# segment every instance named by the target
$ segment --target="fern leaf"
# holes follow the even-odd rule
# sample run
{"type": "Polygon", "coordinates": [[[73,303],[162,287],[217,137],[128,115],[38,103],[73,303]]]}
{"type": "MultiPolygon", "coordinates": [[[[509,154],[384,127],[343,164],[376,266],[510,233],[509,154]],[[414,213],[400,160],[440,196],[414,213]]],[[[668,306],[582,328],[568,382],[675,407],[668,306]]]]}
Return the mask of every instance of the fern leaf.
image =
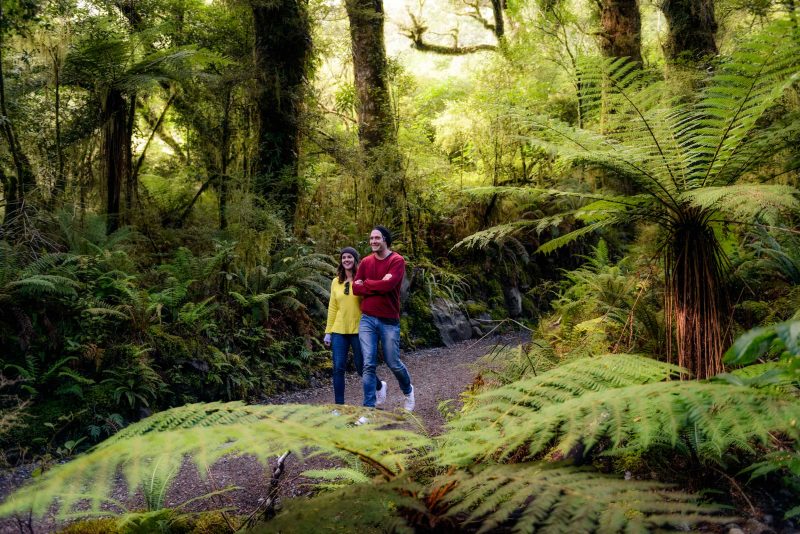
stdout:
{"type": "Polygon", "coordinates": [[[508,452],[526,443],[532,434],[527,433],[525,423],[530,419],[536,419],[540,411],[552,406],[557,406],[592,392],[607,392],[615,396],[618,388],[655,382],[678,376],[681,371],[678,367],[641,356],[619,354],[592,358],[580,358],[534,377],[523,380],[483,393],[475,398],[475,408],[464,413],[448,425],[451,431],[446,435],[448,440],[439,451],[441,462],[447,465],[463,465],[471,463],[474,459],[504,450],[508,452]]]}
{"type": "Polygon", "coordinates": [[[437,485],[441,487],[455,483],[455,489],[448,495],[449,508],[447,515],[455,519],[467,514],[467,523],[479,527],[478,532],[490,532],[501,527],[516,532],[572,533],[577,532],[645,532],[659,529],[684,530],[702,523],[722,523],[731,519],[719,516],[719,507],[702,504],[697,496],[681,492],[666,484],[647,481],[627,481],[577,468],[549,467],[538,464],[492,465],[474,472],[461,472],[438,480],[437,485]]]}
{"type": "Polygon", "coordinates": [[[686,448],[682,435],[692,433],[698,456],[708,461],[721,462],[724,455],[738,450],[753,451],[753,443],[768,444],[774,432],[782,432],[793,438],[799,437],[800,401],[794,398],[782,398],[765,390],[715,383],[670,382],[633,386],[587,394],[558,403],[546,405],[541,410],[517,409],[508,417],[513,407],[507,407],[506,412],[485,414],[483,425],[489,429],[477,433],[472,425],[462,436],[462,441],[470,440],[469,447],[462,446],[460,459],[496,455],[505,457],[525,445],[528,458],[552,450],[564,455],[581,443],[585,453],[607,439],[609,455],[624,449],[640,452],[656,447],[672,448],[682,451],[686,448]]]}
{"type": "Polygon", "coordinates": [[[229,403],[193,404],[165,411],[134,424],[69,463],[58,466],[9,497],[0,507],[0,517],[28,509],[38,516],[44,514],[56,499],[60,505],[59,514],[67,514],[89,495],[89,509],[97,511],[113,490],[115,476],[121,467],[129,489],[139,487],[160,463],[168,471],[187,454],[192,458],[201,475],[217,460],[226,455],[251,454],[266,464],[270,458],[289,449],[301,457],[320,454],[347,459],[357,459],[375,469],[387,478],[392,478],[403,472],[415,450],[428,445],[428,439],[407,431],[385,428],[402,420],[398,417],[370,411],[371,425],[353,426],[360,411],[348,410],[338,417],[331,416],[329,407],[294,405],[266,406],[249,406],[235,402],[229,403]]]}

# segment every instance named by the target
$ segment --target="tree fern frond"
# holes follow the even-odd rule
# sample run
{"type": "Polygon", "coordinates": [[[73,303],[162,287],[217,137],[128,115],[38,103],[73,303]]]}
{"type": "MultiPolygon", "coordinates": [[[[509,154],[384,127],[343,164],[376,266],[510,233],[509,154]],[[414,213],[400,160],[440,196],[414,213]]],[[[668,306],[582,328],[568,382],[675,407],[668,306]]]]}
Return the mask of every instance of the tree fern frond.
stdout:
{"type": "Polygon", "coordinates": [[[592,392],[606,392],[612,389],[615,396],[618,388],[660,381],[679,376],[681,368],[641,356],[620,354],[592,358],[583,358],[567,363],[535,377],[522,380],[478,395],[474,400],[475,407],[448,424],[451,431],[447,435],[447,441],[439,452],[442,463],[462,465],[480,457],[493,454],[500,450],[509,451],[524,444],[530,436],[526,431],[525,423],[531,418],[536,419],[541,410],[567,402],[592,392]]]}
{"type": "MultiPolygon", "coordinates": [[[[558,237],[550,240],[540,246],[536,252],[543,254],[548,254],[563,246],[570,244],[579,238],[600,229],[620,223],[617,217],[608,217],[597,221],[558,237]]],[[[619,213],[620,210],[614,210],[614,213],[619,213]]],[[[607,211],[608,215],[613,212],[607,211]]]]}
{"type": "Polygon", "coordinates": [[[484,249],[490,246],[495,242],[500,241],[528,228],[532,228],[538,225],[538,221],[524,220],[511,223],[499,225],[475,233],[456,243],[451,249],[451,251],[461,248],[474,249],[484,249]]]}
{"type": "Polygon", "coordinates": [[[67,514],[88,495],[98,496],[90,499],[89,508],[96,510],[113,489],[117,472],[121,468],[129,489],[137,487],[147,478],[156,462],[164,462],[165,468],[187,455],[191,457],[202,475],[214,462],[226,455],[251,454],[266,464],[269,458],[289,450],[301,457],[318,454],[359,460],[377,471],[386,478],[393,478],[404,470],[415,450],[428,444],[428,439],[407,431],[385,428],[402,420],[397,417],[379,412],[370,412],[370,425],[353,426],[360,411],[347,410],[337,417],[331,416],[330,407],[297,405],[251,406],[235,403],[192,404],[162,412],[132,425],[71,462],[58,466],[12,495],[0,507],[0,516],[32,508],[34,515],[42,515],[56,499],[60,505],[59,514],[67,514]]]}
{"type": "Polygon", "coordinates": [[[460,471],[453,475],[437,480],[437,486],[456,485],[446,498],[451,506],[446,515],[455,519],[467,513],[466,523],[479,527],[478,532],[490,532],[501,527],[516,532],[572,533],[577,532],[644,532],[663,529],[684,530],[702,523],[719,523],[731,520],[719,515],[720,507],[701,503],[699,497],[679,491],[667,484],[649,481],[623,480],[584,469],[568,467],[550,467],[540,464],[491,465],[473,472],[460,471]]]}
{"type": "Polygon", "coordinates": [[[350,484],[358,484],[370,482],[370,478],[365,475],[362,471],[350,468],[332,468],[334,469],[311,470],[304,471],[302,475],[306,477],[316,479],[324,482],[319,482],[314,485],[329,489],[338,488],[350,484]]]}
{"type": "Polygon", "coordinates": [[[702,446],[696,453],[705,460],[720,462],[725,454],[739,450],[752,451],[752,443],[769,443],[774,432],[782,432],[795,439],[799,436],[800,400],[790,397],[781,397],[767,390],[716,383],[669,382],[627,387],[587,394],[544,406],[540,410],[521,409],[516,404],[494,405],[493,411],[476,420],[473,415],[472,425],[461,431],[460,441],[446,458],[456,460],[498,455],[504,457],[525,446],[528,458],[552,449],[564,455],[580,443],[585,453],[597,446],[602,439],[607,441],[610,453],[622,448],[639,452],[655,447],[683,449],[682,434],[690,432],[694,434],[693,442],[702,446]],[[483,424],[483,429],[478,431],[475,424],[483,424]]]}
{"type": "Polygon", "coordinates": [[[738,184],[728,186],[704,187],[688,191],[681,197],[700,209],[720,211],[724,212],[735,220],[749,221],[764,218],[771,222],[775,222],[775,215],[790,213],[797,210],[800,205],[796,196],[798,192],[794,187],[783,185],[751,184],[738,184]]]}
{"type": "Polygon", "coordinates": [[[703,156],[693,170],[692,178],[703,180],[700,185],[717,183],[716,179],[730,163],[731,159],[748,141],[748,135],[764,112],[794,81],[800,68],[800,42],[795,25],[788,21],[778,20],[737,48],[730,57],[719,66],[697,107],[696,122],[702,127],[701,131],[684,131],[682,145],[692,148],[703,156]]]}

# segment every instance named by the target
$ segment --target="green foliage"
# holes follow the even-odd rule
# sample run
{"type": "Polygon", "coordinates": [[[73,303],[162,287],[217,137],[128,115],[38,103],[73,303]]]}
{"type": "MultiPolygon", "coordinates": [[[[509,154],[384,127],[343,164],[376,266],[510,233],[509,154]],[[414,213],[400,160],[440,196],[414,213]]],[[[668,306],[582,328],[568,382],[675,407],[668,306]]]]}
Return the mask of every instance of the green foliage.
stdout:
{"type": "MultiPolygon", "coordinates": [[[[620,389],[600,386],[599,391],[577,395],[558,391],[547,396],[548,389],[531,391],[530,386],[516,389],[517,383],[486,394],[489,400],[454,422],[448,445],[443,451],[445,461],[462,464],[481,458],[495,457],[506,458],[522,450],[526,459],[548,452],[562,458],[578,446],[585,453],[596,447],[611,449],[610,454],[625,450],[643,452],[651,448],[663,447],[694,455],[705,461],[724,463],[726,455],[740,451],[755,452],[754,445],[768,443],[773,432],[782,432],[797,439],[800,407],[796,399],[776,397],[774,393],[725,384],[670,382],[628,386],[620,389]]],[[[563,367],[542,375],[543,380],[563,367]]],[[[606,356],[612,360],[619,356],[606,356]]]]}
{"type": "Polygon", "coordinates": [[[403,517],[403,512],[424,512],[424,508],[411,492],[419,489],[418,485],[402,479],[397,481],[350,485],[335,492],[328,492],[309,500],[291,502],[285,511],[272,520],[257,527],[253,532],[313,532],[317,531],[334,532],[361,532],[372,533],[387,532],[410,533],[415,531],[403,517]]]}
{"type": "Polygon", "coordinates": [[[800,372],[800,321],[793,320],[751,330],[740,336],[725,354],[725,362],[734,365],[751,364],[757,360],[771,355],[778,356],[783,363],[786,372],[791,379],[796,381],[800,372]]]}
{"type": "MultiPolygon", "coordinates": [[[[562,416],[565,425],[572,416],[568,410],[588,396],[606,400],[616,399],[625,388],[664,380],[679,373],[679,368],[641,356],[618,354],[592,358],[583,358],[568,362],[549,371],[478,395],[469,409],[460,417],[449,423],[448,439],[440,453],[443,463],[465,465],[477,459],[499,454],[508,456],[535,438],[538,448],[530,451],[530,456],[542,451],[558,433],[558,429],[548,436],[531,431],[529,424],[537,425],[540,420],[544,425],[537,430],[547,429],[544,414],[554,413],[554,421],[562,416]]],[[[593,424],[597,426],[618,411],[612,411],[606,416],[593,424]]],[[[569,441],[575,441],[574,435],[569,441]]]]}
{"type": "Polygon", "coordinates": [[[24,490],[11,497],[0,506],[0,515],[31,508],[36,516],[46,513],[54,499],[59,498],[60,514],[69,514],[76,503],[88,500],[90,509],[95,511],[109,499],[118,467],[122,468],[128,488],[135,488],[147,481],[156,464],[167,473],[178,465],[184,455],[191,455],[201,475],[218,459],[229,454],[253,454],[265,465],[271,456],[289,450],[301,457],[323,452],[334,457],[356,457],[385,477],[393,477],[405,470],[413,451],[428,444],[428,440],[407,431],[386,429],[397,422],[396,417],[375,412],[369,425],[353,426],[360,413],[352,409],[338,417],[331,417],[329,408],[322,406],[285,405],[279,406],[246,406],[240,403],[190,405],[165,411],[130,426],[96,447],[89,453],[45,474],[24,490]]]}
{"type": "Polygon", "coordinates": [[[721,523],[730,519],[718,517],[719,507],[700,503],[698,497],[679,491],[670,485],[657,482],[627,481],[599,474],[591,470],[566,467],[551,467],[540,464],[516,464],[512,465],[492,465],[463,472],[436,481],[439,486],[454,484],[455,488],[447,497],[448,508],[447,515],[451,517],[467,514],[466,525],[478,527],[478,532],[489,532],[499,529],[521,532],[542,531],[556,533],[583,532],[646,532],[658,529],[683,530],[699,523],[721,523]]]}

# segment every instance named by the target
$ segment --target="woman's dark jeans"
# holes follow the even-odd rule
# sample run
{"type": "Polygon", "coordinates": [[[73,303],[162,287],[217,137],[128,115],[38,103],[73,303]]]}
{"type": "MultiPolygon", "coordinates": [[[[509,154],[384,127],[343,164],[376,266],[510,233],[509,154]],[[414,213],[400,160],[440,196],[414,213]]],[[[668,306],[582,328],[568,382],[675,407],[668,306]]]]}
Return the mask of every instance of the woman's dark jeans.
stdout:
{"type": "MultiPolygon", "coordinates": [[[[343,334],[331,333],[331,343],[333,359],[333,376],[334,396],[336,404],[344,404],[345,380],[345,374],[347,366],[347,361],[348,349],[352,347],[354,364],[359,376],[363,376],[363,359],[361,347],[358,334],[343,334]]],[[[376,390],[379,390],[381,386],[380,380],[377,380],[377,385],[376,390]]]]}

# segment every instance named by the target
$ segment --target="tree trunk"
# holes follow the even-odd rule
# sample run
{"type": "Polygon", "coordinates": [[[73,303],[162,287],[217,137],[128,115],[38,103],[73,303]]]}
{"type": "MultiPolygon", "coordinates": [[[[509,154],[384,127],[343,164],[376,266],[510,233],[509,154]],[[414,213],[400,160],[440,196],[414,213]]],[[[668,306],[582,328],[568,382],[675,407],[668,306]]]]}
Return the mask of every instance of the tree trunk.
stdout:
{"type": "Polygon", "coordinates": [[[694,378],[706,379],[723,371],[722,356],[729,342],[729,330],[730,304],[727,298],[725,256],[713,229],[704,221],[699,210],[688,208],[684,219],[673,228],[665,264],[666,270],[665,314],[667,326],[668,354],[677,353],[677,363],[691,372],[694,378]],[[676,345],[674,352],[672,346],[673,329],[676,345]]]}
{"type": "Polygon", "coordinates": [[[600,36],[600,48],[605,57],[628,57],[640,64],[642,63],[641,50],[641,22],[639,8],[637,0],[602,0],[600,21],[602,28],[602,32],[600,36]]]}
{"type": "Polygon", "coordinates": [[[295,211],[299,189],[298,177],[299,127],[300,115],[307,81],[312,47],[307,9],[304,0],[251,0],[255,27],[254,54],[258,80],[258,93],[257,97],[258,123],[256,160],[254,166],[254,190],[259,196],[280,206],[290,221],[295,211]]]}
{"type": "Polygon", "coordinates": [[[66,189],[66,179],[64,157],[61,135],[61,80],[62,58],[58,47],[54,46],[50,51],[51,56],[53,63],[55,103],[54,101],[55,113],[55,141],[56,147],[57,169],[53,191],[51,197],[52,203],[55,204],[63,195],[66,189]]]}
{"type": "Polygon", "coordinates": [[[120,204],[121,189],[127,178],[125,173],[129,168],[127,160],[128,151],[125,144],[130,145],[128,134],[130,130],[127,124],[128,113],[127,104],[121,92],[116,89],[109,89],[106,95],[102,112],[103,136],[103,155],[106,184],[106,199],[107,233],[110,234],[119,228],[120,204]]]}
{"type": "Polygon", "coordinates": [[[717,26],[715,19],[713,0],[665,0],[662,5],[662,9],[668,24],[668,33],[664,48],[665,55],[668,61],[673,62],[684,60],[698,61],[708,56],[717,54],[718,50],[715,41],[717,26]]]}
{"type": "Polygon", "coordinates": [[[220,159],[221,165],[221,170],[218,187],[219,203],[219,224],[220,230],[224,230],[228,227],[227,213],[228,191],[228,171],[230,155],[230,139],[231,135],[230,126],[230,112],[232,101],[232,91],[230,86],[226,86],[223,114],[221,144],[221,155],[220,159]]]}
{"type": "MultiPolygon", "coordinates": [[[[4,192],[6,199],[6,203],[4,219],[5,226],[15,219],[23,208],[26,193],[35,188],[35,179],[31,165],[19,142],[8,112],[5,96],[3,61],[2,51],[4,46],[2,30],[0,33],[0,112],[3,118],[0,130],[7,144],[14,165],[16,176],[4,178],[4,192]]],[[[3,18],[2,4],[0,1],[0,22],[3,18]]]]}
{"type": "Polygon", "coordinates": [[[124,214],[126,223],[130,224],[133,210],[137,195],[137,175],[134,174],[132,168],[133,156],[132,139],[135,122],[136,106],[136,94],[134,93],[128,97],[128,103],[129,107],[127,112],[126,125],[124,144],[124,164],[125,166],[123,174],[125,181],[125,207],[124,214]]]}
{"type": "Polygon", "coordinates": [[[394,120],[391,108],[384,37],[384,16],[382,0],[346,0],[346,9],[349,16],[356,91],[358,100],[357,110],[358,116],[359,140],[366,152],[396,141],[394,120]]]}
{"type": "Polygon", "coordinates": [[[494,32],[499,42],[503,41],[505,34],[504,20],[503,13],[505,6],[504,0],[491,0],[493,12],[494,26],[494,32]]]}
{"type": "Polygon", "coordinates": [[[384,38],[384,13],[382,0],[346,0],[345,4],[349,19],[354,70],[354,78],[357,98],[358,134],[369,181],[361,186],[365,189],[362,199],[366,202],[363,222],[371,225],[379,222],[390,226],[403,216],[396,200],[402,183],[402,160],[397,144],[396,126],[392,106],[384,38]]]}

